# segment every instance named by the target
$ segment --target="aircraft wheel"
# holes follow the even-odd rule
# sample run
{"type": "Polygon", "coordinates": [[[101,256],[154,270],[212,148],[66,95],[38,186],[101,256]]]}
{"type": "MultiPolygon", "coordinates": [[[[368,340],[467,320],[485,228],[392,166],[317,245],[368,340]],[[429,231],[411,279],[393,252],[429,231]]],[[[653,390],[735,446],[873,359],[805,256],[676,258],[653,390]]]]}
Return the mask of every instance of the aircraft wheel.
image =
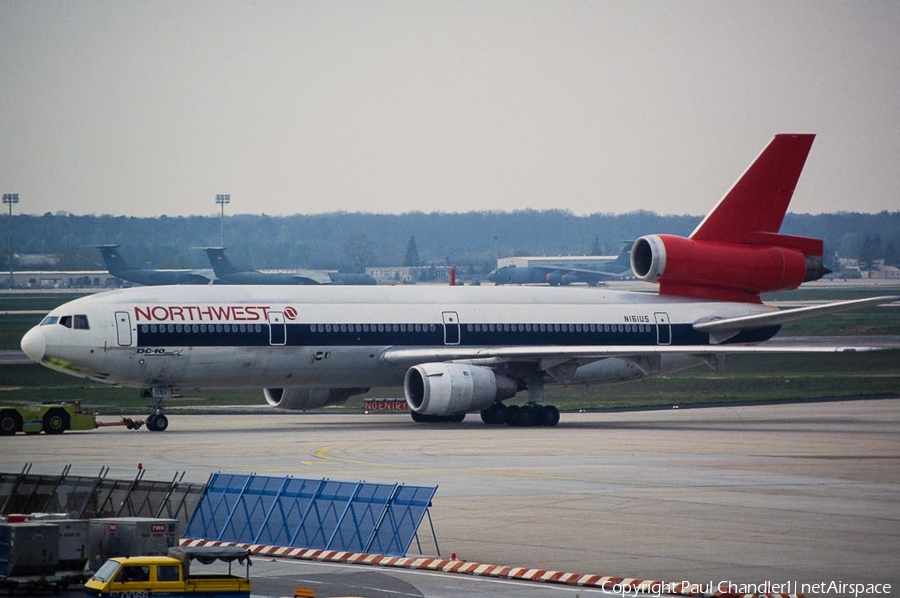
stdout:
{"type": "Polygon", "coordinates": [[[21,430],[22,426],[21,418],[17,412],[13,410],[8,410],[0,412],[0,435],[12,435],[21,430]]]}
{"type": "Polygon", "coordinates": [[[461,414],[452,415],[447,417],[446,421],[453,423],[458,423],[462,422],[465,418],[466,414],[465,413],[461,413],[461,414]]]}
{"type": "Polygon", "coordinates": [[[148,430],[156,432],[162,432],[166,430],[168,426],[168,421],[167,417],[163,414],[155,414],[148,417],[147,424],[148,430]]]}
{"type": "Polygon", "coordinates": [[[541,407],[538,415],[539,423],[540,425],[550,427],[555,426],[559,423],[560,417],[559,409],[552,405],[546,405],[541,407]]]}
{"type": "Polygon", "coordinates": [[[422,423],[426,421],[425,416],[422,415],[414,411],[411,411],[410,414],[413,421],[417,423],[422,423]]]}
{"type": "Polygon", "coordinates": [[[518,420],[515,424],[524,427],[535,426],[538,421],[538,415],[535,407],[531,405],[526,405],[519,409],[517,416],[518,420]]]}
{"type": "Polygon", "coordinates": [[[68,414],[62,409],[50,409],[45,415],[43,419],[43,430],[45,434],[62,434],[69,426],[70,419],[68,414]]]}
{"type": "Polygon", "coordinates": [[[507,423],[508,415],[508,408],[500,402],[495,403],[488,409],[481,411],[481,417],[483,422],[489,425],[498,425],[507,423]]]}
{"type": "Polygon", "coordinates": [[[515,426],[519,425],[517,421],[519,417],[519,411],[523,408],[517,405],[513,405],[506,408],[506,424],[510,426],[515,426]]]}

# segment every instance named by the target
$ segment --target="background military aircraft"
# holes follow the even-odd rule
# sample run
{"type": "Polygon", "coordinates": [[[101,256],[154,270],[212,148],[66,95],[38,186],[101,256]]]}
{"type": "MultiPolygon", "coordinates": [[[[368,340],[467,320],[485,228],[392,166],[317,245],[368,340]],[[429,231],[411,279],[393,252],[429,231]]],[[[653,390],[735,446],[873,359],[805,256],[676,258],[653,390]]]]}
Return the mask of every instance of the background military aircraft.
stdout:
{"type": "Polygon", "coordinates": [[[96,245],[102,255],[109,273],[123,280],[145,285],[199,284],[211,284],[215,276],[210,269],[194,270],[165,270],[133,267],[129,265],[119,253],[117,244],[96,245]]]}
{"type": "Polygon", "coordinates": [[[224,247],[206,247],[205,249],[215,274],[215,284],[264,285],[314,285],[323,284],[372,285],[377,284],[376,280],[368,274],[346,273],[319,271],[305,271],[294,273],[267,273],[252,269],[240,269],[234,266],[226,256],[224,247]]]}
{"type": "Polygon", "coordinates": [[[630,256],[632,241],[627,241],[618,255],[613,259],[604,260],[600,258],[589,268],[576,267],[562,263],[565,258],[561,258],[560,263],[525,266],[518,266],[512,265],[499,267],[488,274],[487,279],[497,285],[512,284],[548,284],[552,286],[568,285],[575,283],[585,283],[591,286],[596,286],[607,281],[620,280],[624,277],[629,275],[631,269],[630,256]]]}

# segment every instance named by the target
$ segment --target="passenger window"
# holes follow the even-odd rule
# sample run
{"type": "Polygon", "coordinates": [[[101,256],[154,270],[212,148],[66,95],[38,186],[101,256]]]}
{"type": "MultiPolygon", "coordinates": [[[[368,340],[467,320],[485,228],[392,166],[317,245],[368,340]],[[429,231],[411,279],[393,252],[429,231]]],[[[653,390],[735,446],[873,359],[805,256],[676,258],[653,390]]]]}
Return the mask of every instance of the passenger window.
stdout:
{"type": "Polygon", "coordinates": [[[157,580],[161,582],[175,582],[180,581],[179,568],[177,565],[161,565],[157,567],[157,580]]]}
{"type": "Polygon", "coordinates": [[[74,328],[77,329],[85,330],[89,329],[88,319],[86,315],[74,315],[74,328]]]}

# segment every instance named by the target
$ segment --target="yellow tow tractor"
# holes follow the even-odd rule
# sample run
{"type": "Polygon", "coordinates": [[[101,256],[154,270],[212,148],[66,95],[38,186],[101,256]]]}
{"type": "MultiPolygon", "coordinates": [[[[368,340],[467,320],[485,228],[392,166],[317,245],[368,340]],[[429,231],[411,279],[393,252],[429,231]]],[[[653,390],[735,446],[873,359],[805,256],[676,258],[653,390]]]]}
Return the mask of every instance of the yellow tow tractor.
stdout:
{"type": "Polygon", "coordinates": [[[169,556],[151,556],[119,557],[108,559],[85,584],[85,595],[92,597],[117,597],[136,596],[148,598],[158,596],[167,598],[199,596],[210,597],[249,598],[251,594],[251,582],[249,578],[250,554],[247,549],[231,546],[182,547],[169,548],[169,556]],[[203,564],[211,564],[218,560],[229,564],[227,573],[198,574],[191,571],[191,563],[195,560],[203,564]],[[245,575],[232,574],[231,565],[235,560],[245,567],[245,575]]]}
{"type": "Polygon", "coordinates": [[[92,430],[99,427],[112,426],[123,426],[131,430],[137,430],[145,424],[145,420],[135,420],[123,417],[119,422],[98,422],[96,414],[82,412],[81,401],[75,400],[60,402],[46,402],[34,405],[0,407],[0,435],[11,435],[21,432],[28,434],[38,434],[42,431],[46,434],[60,434],[68,430],[92,430]]]}

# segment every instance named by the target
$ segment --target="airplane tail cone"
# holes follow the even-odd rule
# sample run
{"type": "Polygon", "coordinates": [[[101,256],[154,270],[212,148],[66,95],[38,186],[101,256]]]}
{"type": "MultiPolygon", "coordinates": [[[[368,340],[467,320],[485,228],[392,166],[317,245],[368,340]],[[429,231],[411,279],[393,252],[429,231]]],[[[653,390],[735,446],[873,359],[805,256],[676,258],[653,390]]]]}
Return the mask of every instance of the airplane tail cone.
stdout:
{"type": "Polygon", "coordinates": [[[824,266],[820,257],[816,256],[807,256],[806,260],[807,266],[806,271],[806,275],[803,282],[809,282],[817,280],[832,272],[832,270],[824,266]]]}

